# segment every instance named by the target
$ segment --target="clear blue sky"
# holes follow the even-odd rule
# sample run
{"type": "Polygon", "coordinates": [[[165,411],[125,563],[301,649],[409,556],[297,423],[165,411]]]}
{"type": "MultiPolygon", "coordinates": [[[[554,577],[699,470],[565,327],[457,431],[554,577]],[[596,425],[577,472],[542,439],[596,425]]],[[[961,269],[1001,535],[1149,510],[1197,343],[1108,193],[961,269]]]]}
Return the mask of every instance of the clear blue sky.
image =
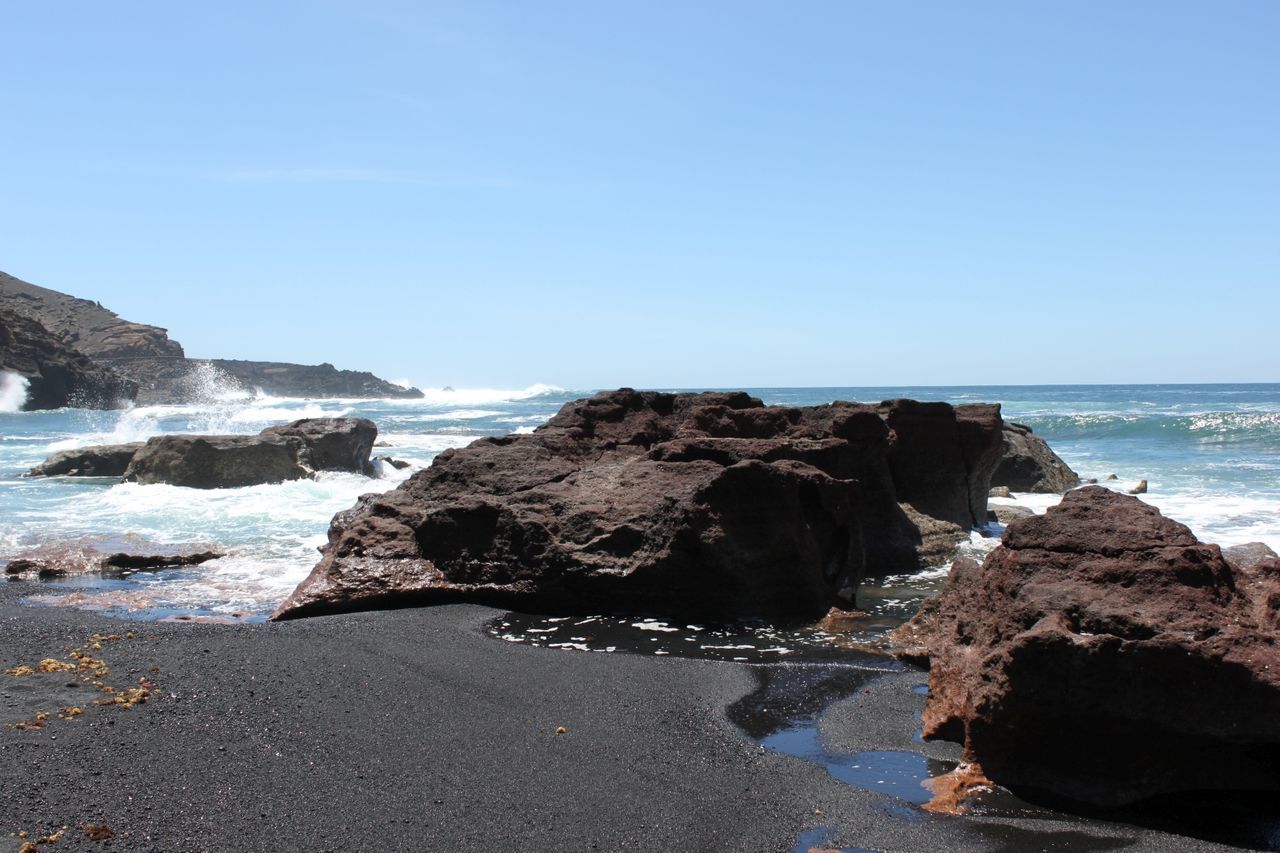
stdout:
{"type": "Polygon", "coordinates": [[[336,363],[430,386],[736,386],[1280,380],[1280,2],[1231,2],[578,2],[109,2],[9,3],[0,12],[0,269],[36,283],[99,300],[128,318],[167,326],[193,355],[336,363]]]}

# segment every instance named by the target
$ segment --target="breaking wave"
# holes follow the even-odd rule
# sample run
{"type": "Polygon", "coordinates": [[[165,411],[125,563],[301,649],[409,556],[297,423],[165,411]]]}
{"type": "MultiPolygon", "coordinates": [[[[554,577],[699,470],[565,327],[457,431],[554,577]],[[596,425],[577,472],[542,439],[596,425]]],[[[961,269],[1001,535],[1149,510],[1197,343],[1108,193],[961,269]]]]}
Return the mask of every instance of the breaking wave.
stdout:
{"type": "Polygon", "coordinates": [[[29,383],[26,378],[15,373],[3,370],[0,374],[0,412],[9,413],[21,411],[23,406],[26,402],[29,383]]]}

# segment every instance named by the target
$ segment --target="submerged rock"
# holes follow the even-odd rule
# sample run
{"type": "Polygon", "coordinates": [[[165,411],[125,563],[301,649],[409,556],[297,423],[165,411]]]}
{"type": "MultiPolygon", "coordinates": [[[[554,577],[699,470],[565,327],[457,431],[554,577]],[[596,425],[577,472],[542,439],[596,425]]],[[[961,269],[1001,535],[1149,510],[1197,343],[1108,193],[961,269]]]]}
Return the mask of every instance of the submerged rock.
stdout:
{"type": "Polygon", "coordinates": [[[165,435],[150,439],[134,456],[123,476],[124,481],[145,484],[164,483],[195,488],[233,488],[308,478],[320,470],[340,470],[368,474],[371,469],[369,455],[378,430],[371,420],[355,418],[313,418],[265,429],[256,436],[165,435]]]}
{"type": "Polygon", "coordinates": [[[930,660],[929,698],[924,717],[925,737],[964,741],[967,760],[978,762],[991,779],[1016,790],[1037,791],[1096,805],[1115,806],[1170,792],[1219,788],[1280,791],[1280,560],[1269,558],[1231,566],[1217,546],[1199,543],[1189,529],[1135,498],[1096,486],[1071,492],[1045,514],[1011,523],[1002,543],[982,564],[957,559],[943,592],[897,633],[907,656],[930,660]]]}
{"type": "Polygon", "coordinates": [[[28,379],[27,397],[22,409],[30,411],[60,408],[70,406],[105,409],[122,408],[136,396],[137,386],[72,348],[32,318],[7,310],[0,310],[0,371],[11,372],[28,379]]]}
{"type": "Polygon", "coordinates": [[[110,575],[128,571],[162,569],[200,564],[226,555],[206,545],[161,545],[130,536],[109,539],[89,538],[47,544],[20,554],[10,559],[4,569],[5,574],[11,576],[33,575],[43,579],[90,573],[110,575]]]}
{"type": "Polygon", "coordinates": [[[835,604],[848,606],[864,573],[919,566],[922,551],[937,551],[935,524],[954,538],[986,515],[985,500],[1000,444],[1000,408],[892,401],[875,406],[844,403],[804,408],[769,407],[743,393],[671,394],[622,389],[571,403],[532,434],[487,438],[445,453],[392,492],[363,496],[355,507],[335,516],[321,562],[275,614],[275,618],[461,600],[562,611],[619,610],[717,618],[757,615],[785,618],[817,617],[835,604]]]}
{"type": "Polygon", "coordinates": [[[95,446],[64,451],[55,454],[30,470],[26,476],[35,477],[45,476],[122,477],[137,451],[144,446],[144,441],[123,444],[95,446]]]}
{"type": "Polygon", "coordinates": [[[992,477],[992,485],[1018,492],[1063,493],[1079,485],[1079,477],[1048,445],[1043,439],[1032,432],[1031,428],[1017,423],[1005,422],[1003,431],[1001,460],[992,477]]]}

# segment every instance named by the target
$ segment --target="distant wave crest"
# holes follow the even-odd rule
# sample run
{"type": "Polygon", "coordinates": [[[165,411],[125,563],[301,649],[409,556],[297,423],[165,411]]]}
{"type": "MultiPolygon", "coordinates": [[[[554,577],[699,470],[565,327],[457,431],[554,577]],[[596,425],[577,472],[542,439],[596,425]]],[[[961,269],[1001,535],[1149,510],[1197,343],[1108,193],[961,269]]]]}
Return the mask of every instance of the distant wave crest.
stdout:
{"type": "Polygon", "coordinates": [[[447,406],[451,408],[470,408],[482,405],[527,400],[543,396],[560,395],[565,394],[566,390],[556,386],[538,383],[519,390],[509,390],[489,388],[468,388],[456,389],[448,387],[439,389],[423,389],[424,399],[416,402],[424,402],[430,405],[447,406]]]}
{"type": "Polygon", "coordinates": [[[1055,439],[1083,439],[1104,437],[1160,440],[1180,437],[1192,439],[1200,443],[1274,442],[1280,440],[1280,412],[1224,412],[1220,411],[1180,415],[1165,413],[1140,414],[1130,413],[1082,413],[1024,418],[1028,425],[1051,441],[1055,439]]]}

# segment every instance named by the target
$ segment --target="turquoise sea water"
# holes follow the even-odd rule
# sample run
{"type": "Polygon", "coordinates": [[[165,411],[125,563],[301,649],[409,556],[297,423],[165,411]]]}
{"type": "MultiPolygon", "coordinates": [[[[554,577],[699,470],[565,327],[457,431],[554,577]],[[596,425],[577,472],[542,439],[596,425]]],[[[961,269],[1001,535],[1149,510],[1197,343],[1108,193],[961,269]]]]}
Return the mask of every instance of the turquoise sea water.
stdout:
{"type": "MultiPolygon", "coordinates": [[[[223,394],[213,387],[200,404],[138,408],[115,412],[72,410],[28,413],[0,412],[0,561],[45,542],[134,534],[161,543],[201,542],[220,546],[229,555],[197,568],[137,575],[107,588],[49,585],[49,596],[73,594],[78,605],[191,614],[243,614],[255,619],[266,615],[310,571],[333,513],[349,507],[360,493],[392,488],[447,447],[462,446],[480,436],[532,430],[567,402],[590,392],[537,386],[522,390],[470,389],[429,391],[424,400],[296,400],[223,394]],[[405,472],[381,465],[381,479],[330,473],[317,480],[216,491],[66,479],[24,479],[19,475],[55,451],[77,446],[138,440],[164,433],[254,433],[269,425],[322,414],[369,417],[389,445],[374,452],[413,463],[405,472]]],[[[1262,540],[1280,551],[1280,384],[1241,385],[810,388],[747,389],[770,404],[809,405],[841,399],[869,402],[898,397],[956,402],[1002,402],[1005,418],[1032,426],[1085,478],[1116,474],[1119,489],[1148,479],[1148,500],[1207,540],[1225,544],[1262,540]]],[[[1058,499],[1050,496],[1019,496],[1017,500],[1041,509],[1058,499]]],[[[979,551],[995,545],[991,539],[974,544],[979,551]]]]}

